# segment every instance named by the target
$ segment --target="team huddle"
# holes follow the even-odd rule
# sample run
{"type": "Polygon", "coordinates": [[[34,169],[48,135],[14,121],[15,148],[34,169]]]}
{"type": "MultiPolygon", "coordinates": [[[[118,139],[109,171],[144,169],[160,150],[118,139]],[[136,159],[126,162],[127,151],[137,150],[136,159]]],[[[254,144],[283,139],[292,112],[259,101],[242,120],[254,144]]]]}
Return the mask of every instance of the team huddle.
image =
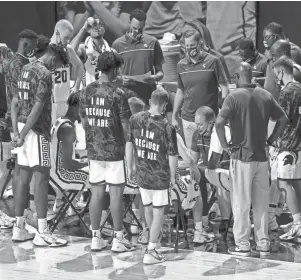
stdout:
{"type": "Polygon", "coordinates": [[[158,40],[144,33],[146,14],[137,8],[130,15],[130,31],[116,40],[111,47],[103,38],[105,24],[97,17],[89,18],[80,32],[73,38],[73,25],[67,20],[58,21],[51,39],[27,29],[18,35],[18,51],[14,53],[7,46],[0,46],[1,73],[5,74],[7,111],[4,117],[6,131],[11,132],[12,153],[16,159],[12,183],[15,205],[15,219],[1,212],[0,225],[2,229],[13,229],[12,240],[19,243],[32,240],[35,246],[59,247],[67,245],[67,241],[51,233],[47,221],[49,185],[56,191],[56,209],[63,197],[58,187],[66,190],[71,185],[86,186],[92,193],[89,207],[92,236],[91,251],[101,251],[109,245],[101,230],[104,202],[108,190],[114,231],[111,251],[119,253],[137,249],[126,237],[123,229],[124,191],[126,185],[133,182],[138,185],[140,195],[136,198],[133,209],[141,221],[143,229],[139,233],[138,243],[148,245],[143,259],[143,264],[153,264],[165,261],[165,257],[159,252],[166,209],[171,205],[172,193],[178,193],[184,210],[192,210],[194,224],[193,243],[198,244],[212,242],[218,237],[209,225],[208,185],[217,188],[217,203],[220,213],[209,219],[234,236],[236,246],[228,249],[230,254],[247,256],[251,254],[269,255],[270,251],[270,233],[277,231],[276,211],[283,189],[287,205],[293,216],[293,222],[285,227],[286,232],[279,237],[283,241],[297,241],[301,236],[301,217],[299,183],[301,179],[300,153],[301,143],[301,85],[296,80],[298,65],[287,51],[287,43],[280,25],[271,22],[264,31],[266,48],[272,59],[266,60],[250,47],[253,43],[243,38],[239,46],[244,53],[238,67],[235,81],[236,89],[229,93],[229,72],[222,55],[208,47],[198,30],[187,30],[181,40],[185,55],[177,66],[178,86],[173,103],[171,93],[158,83],[164,76],[162,68],[164,57],[158,40]],[[30,226],[27,220],[29,193],[34,197],[37,220],[36,228],[30,226]],[[84,144],[88,157],[77,158],[78,126],[85,132],[84,144]],[[250,249],[250,211],[253,212],[255,247],[250,249]],[[260,85],[258,74],[266,76],[266,82],[273,86],[272,90],[260,85]],[[252,65],[260,62],[260,71],[252,65]],[[82,44],[85,31],[89,35],[82,44]],[[30,191],[33,179],[34,191],[30,191]],[[179,172],[188,169],[188,174],[179,172]]]}

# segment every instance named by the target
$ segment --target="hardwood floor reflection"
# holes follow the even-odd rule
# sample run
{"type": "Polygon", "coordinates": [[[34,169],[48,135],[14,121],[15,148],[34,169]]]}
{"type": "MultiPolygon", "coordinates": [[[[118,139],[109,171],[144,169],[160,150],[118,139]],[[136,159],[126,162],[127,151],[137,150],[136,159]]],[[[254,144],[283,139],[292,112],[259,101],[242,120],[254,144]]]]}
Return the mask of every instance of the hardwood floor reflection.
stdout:
{"type": "Polygon", "coordinates": [[[108,249],[99,253],[90,253],[90,240],[85,238],[73,237],[68,237],[69,243],[68,247],[58,248],[37,248],[33,246],[32,242],[27,242],[19,244],[12,243],[10,233],[2,233],[0,241],[0,279],[6,280],[15,279],[62,279],[66,280],[87,279],[126,279],[130,280],[163,279],[180,279],[184,277],[188,279],[238,279],[251,280],[262,279],[287,280],[301,278],[300,264],[298,264],[252,258],[234,257],[229,255],[205,252],[201,251],[181,250],[176,254],[171,248],[164,248],[159,251],[166,255],[167,261],[161,264],[148,266],[142,264],[142,260],[144,249],[140,246],[137,251],[118,254],[114,254],[108,249]]]}

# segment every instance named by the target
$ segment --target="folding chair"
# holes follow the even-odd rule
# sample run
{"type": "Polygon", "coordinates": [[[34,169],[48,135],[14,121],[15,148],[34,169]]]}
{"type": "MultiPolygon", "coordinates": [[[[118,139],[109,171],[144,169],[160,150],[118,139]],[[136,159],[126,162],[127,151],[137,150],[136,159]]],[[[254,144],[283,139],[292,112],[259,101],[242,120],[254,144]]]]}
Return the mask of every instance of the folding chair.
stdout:
{"type": "MultiPolygon", "coordinates": [[[[183,227],[185,241],[187,245],[187,247],[185,248],[189,249],[189,245],[187,233],[187,229],[184,216],[185,216],[185,213],[183,207],[182,209],[182,204],[179,193],[173,189],[172,190],[175,194],[177,199],[176,200],[177,203],[176,207],[176,211],[174,211],[176,215],[176,236],[175,245],[174,249],[175,253],[178,253],[179,241],[179,229],[180,221],[182,224],[182,229],[183,227]]],[[[173,203],[173,207],[175,210],[175,206],[173,203]]]]}
{"type": "MultiPolygon", "coordinates": [[[[141,231],[143,228],[141,223],[139,220],[132,209],[132,206],[135,199],[138,194],[140,194],[139,188],[137,185],[133,185],[129,183],[125,186],[125,187],[123,195],[124,197],[125,207],[123,215],[123,219],[125,219],[128,213],[129,214],[131,215],[135,222],[135,223],[123,221],[124,227],[127,231],[129,233],[128,227],[132,225],[137,226],[141,231]]],[[[100,227],[100,232],[104,229],[110,229],[106,227],[105,226],[106,222],[111,218],[111,212],[110,208],[109,208],[106,214],[106,216],[102,223],[100,227]]],[[[107,191],[108,193],[109,189],[107,186],[106,193],[107,191]]]]}
{"type": "Polygon", "coordinates": [[[70,188],[68,185],[68,188],[64,188],[64,189],[51,179],[50,180],[50,186],[55,185],[55,187],[59,189],[63,195],[65,200],[63,205],[58,211],[55,216],[50,222],[50,231],[52,232],[55,230],[59,223],[64,217],[69,207],[71,207],[76,215],[84,226],[87,231],[88,234],[90,234],[90,230],[88,226],[84,221],[83,219],[83,215],[87,212],[91,198],[91,193],[89,189],[88,190],[89,195],[85,206],[82,210],[78,211],[73,204],[74,199],[77,197],[78,193],[83,191],[85,189],[86,185],[86,184],[79,185],[71,184],[70,183],[70,188]]]}

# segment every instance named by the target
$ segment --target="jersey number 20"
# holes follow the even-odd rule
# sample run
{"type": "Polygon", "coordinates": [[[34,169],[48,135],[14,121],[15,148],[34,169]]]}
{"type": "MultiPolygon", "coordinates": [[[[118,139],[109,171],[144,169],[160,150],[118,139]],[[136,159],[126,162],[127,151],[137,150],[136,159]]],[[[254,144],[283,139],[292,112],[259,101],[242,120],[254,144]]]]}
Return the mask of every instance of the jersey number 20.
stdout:
{"type": "Polygon", "coordinates": [[[56,84],[62,83],[66,83],[67,81],[67,71],[65,70],[61,70],[63,71],[55,71],[54,75],[55,73],[55,77],[54,82],[56,84]]]}

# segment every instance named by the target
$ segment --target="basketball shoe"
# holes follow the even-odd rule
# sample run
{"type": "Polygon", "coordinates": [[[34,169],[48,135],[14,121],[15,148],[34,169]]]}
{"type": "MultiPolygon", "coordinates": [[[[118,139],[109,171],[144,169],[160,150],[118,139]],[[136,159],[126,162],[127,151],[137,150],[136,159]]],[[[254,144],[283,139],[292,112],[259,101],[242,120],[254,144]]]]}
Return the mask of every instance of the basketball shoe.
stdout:
{"type": "Polygon", "coordinates": [[[282,241],[297,241],[297,243],[301,242],[301,221],[296,221],[298,222],[294,222],[289,231],[286,233],[280,236],[279,239],[282,241]]]}

